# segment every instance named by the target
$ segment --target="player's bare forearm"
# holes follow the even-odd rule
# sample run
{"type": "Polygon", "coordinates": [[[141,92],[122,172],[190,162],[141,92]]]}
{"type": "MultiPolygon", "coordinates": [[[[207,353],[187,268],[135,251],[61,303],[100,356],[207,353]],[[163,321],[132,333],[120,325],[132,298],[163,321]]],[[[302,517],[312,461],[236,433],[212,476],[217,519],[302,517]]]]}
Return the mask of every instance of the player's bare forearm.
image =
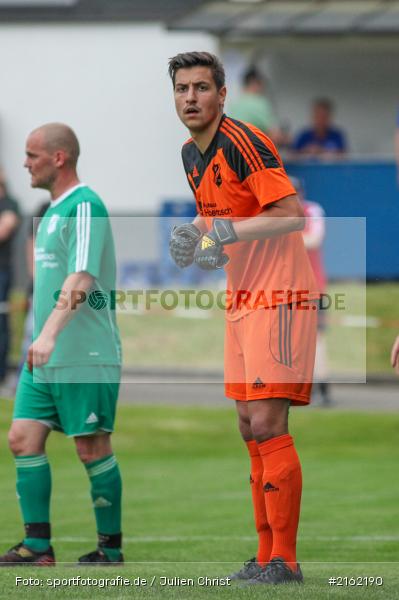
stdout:
{"type": "Polygon", "coordinates": [[[274,203],[264,210],[260,215],[234,223],[234,229],[239,241],[250,241],[275,237],[295,231],[299,231],[303,229],[305,225],[305,219],[303,210],[297,196],[292,194],[274,203]]]}
{"type": "Polygon", "coordinates": [[[393,368],[395,368],[398,373],[399,373],[399,337],[398,335],[393,345],[391,353],[391,364],[393,368]]]}
{"type": "Polygon", "coordinates": [[[79,301],[79,292],[88,292],[93,282],[93,278],[88,272],[71,273],[64,281],[61,292],[63,301],[58,300],[57,305],[51,313],[45,324],[41,333],[51,338],[55,339],[64,328],[71,318],[76,315],[81,305],[79,301]],[[67,305],[64,304],[66,300],[67,305]]]}
{"type": "Polygon", "coordinates": [[[8,211],[4,211],[0,218],[0,241],[5,241],[10,237],[17,227],[19,223],[19,219],[17,215],[12,211],[6,210],[8,211]]]}
{"type": "Polygon", "coordinates": [[[82,292],[87,292],[90,288],[93,282],[93,277],[86,272],[80,272],[69,275],[65,280],[63,284],[60,296],[55,307],[48,318],[42,330],[37,338],[29,348],[27,360],[29,368],[45,365],[49,360],[55,346],[57,337],[67,324],[77,313],[81,305],[80,299],[82,292]]]}
{"type": "Polygon", "coordinates": [[[194,219],[192,223],[194,225],[203,233],[207,231],[207,227],[206,225],[205,218],[202,216],[198,214],[194,219]]]}

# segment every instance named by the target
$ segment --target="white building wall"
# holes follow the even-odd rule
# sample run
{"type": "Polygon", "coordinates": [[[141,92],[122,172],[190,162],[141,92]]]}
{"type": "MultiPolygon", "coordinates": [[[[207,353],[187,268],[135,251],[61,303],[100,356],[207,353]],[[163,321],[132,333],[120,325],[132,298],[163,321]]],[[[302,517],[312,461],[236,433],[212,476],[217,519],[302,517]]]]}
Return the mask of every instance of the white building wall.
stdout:
{"type": "MultiPolygon", "coordinates": [[[[77,131],[82,147],[80,170],[81,178],[98,191],[113,211],[154,213],[161,199],[192,197],[181,166],[180,149],[188,134],[175,116],[171,86],[167,73],[167,59],[178,52],[196,49],[217,51],[217,41],[210,36],[200,34],[167,32],[159,25],[110,24],[54,25],[4,25],[0,26],[0,66],[2,77],[0,100],[0,161],[7,173],[11,189],[28,213],[47,193],[30,189],[28,175],[23,168],[25,138],[30,130],[43,123],[55,120],[67,122],[77,131]]],[[[308,106],[314,97],[326,94],[337,102],[337,123],[347,131],[351,150],[358,155],[392,155],[396,112],[399,104],[399,44],[395,39],[361,38],[320,38],[279,38],[255,39],[248,43],[223,45],[230,98],[238,93],[238,77],[251,56],[256,56],[271,80],[274,103],[281,121],[288,122],[294,132],[308,123],[308,106]]]]}
{"type": "Polygon", "coordinates": [[[28,173],[23,170],[25,138],[32,129],[45,122],[62,121],[72,126],[78,135],[81,145],[80,176],[98,192],[113,211],[136,212],[154,212],[162,198],[191,196],[181,165],[180,149],[188,134],[175,116],[171,84],[167,75],[167,59],[179,52],[197,49],[215,51],[216,43],[210,36],[199,34],[168,33],[158,25],[111,24],[107,25],[51,25],[0,25],[0,68],[2,84],[0,98],[0,160],[6,171],[12,192],[19,200],[27,213],[48,193],[30,189],[28,173]]]}

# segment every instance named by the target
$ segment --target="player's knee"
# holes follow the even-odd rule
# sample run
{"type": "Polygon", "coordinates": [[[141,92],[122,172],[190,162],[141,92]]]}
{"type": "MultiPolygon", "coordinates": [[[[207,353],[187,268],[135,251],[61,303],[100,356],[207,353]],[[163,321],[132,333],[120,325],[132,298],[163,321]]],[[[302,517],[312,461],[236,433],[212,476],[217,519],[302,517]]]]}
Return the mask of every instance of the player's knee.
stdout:
{"type": "Polygon", "coordinates": [[[253,437],[252,433],[250,420],[248,416],[245,416],[239,415],[238,423],[238,427],[241,435],[244,440],[249,440],[253,437]]]}
{"type": "Polygon", "coordinates": [[[91,447],[83,445],[84,444],[80,445],[77,443],[76,447],[79,458],[83,464],[89,463],[94,461],[98,458],[96,454],[91,447]]]}
{"type": "Polygon", "coordinates": [[[105,436],[94,436],[75,438],[76,449],[80,460],[85,464],[98,460],[112,453],[112,450],[109,439],[109,435],[105,436]]]}
{"type": "Polygon", "coordinates": [[[27,445],[27,437],[24,432],[24,431],[13,425],[10,429],[8,433],[8,445],[10,449],[14,456],[17,456],[26,453],[27,445]]]}
{"type": "Polygon", "coordinates": [[[253,437],[257,443],[261,443],[270,439],[277,436],[273,433],[273,430],[269,429],[264,426],[261,426],[257,427],[252,427],[253,437]]]}
{"type": "Polygon", "coordinates": [[[259,443],[263,442],[283,434],[286,433],[286,429],[285,425],[278,420],[271,418],[267,419],[259,417],[253,417],[251,420],[251,426],[252,434],[255,440],[259,443]]]}

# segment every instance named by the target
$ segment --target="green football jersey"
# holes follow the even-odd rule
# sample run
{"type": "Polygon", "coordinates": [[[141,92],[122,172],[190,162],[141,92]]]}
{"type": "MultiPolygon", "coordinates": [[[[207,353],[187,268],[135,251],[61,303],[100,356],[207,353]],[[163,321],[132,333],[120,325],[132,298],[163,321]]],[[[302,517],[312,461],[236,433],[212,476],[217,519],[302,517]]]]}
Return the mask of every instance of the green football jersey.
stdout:
{"type": "Polygon", "coordinates": [[[116,285],[116,264],[114,242],[107,210],[98,195],[85,185],[81,184],[69,190],[62,196],[51,203],[42,219],[38,228],[35,243],[35,273],[33,310],[34,314],[34,340],[39,335],[50,314],[54,309],[64,281],[71,273],[88,272],[94,279],[91,289],[86,292],[86,298],[76,289],[77,296],[81,301],[79,308],[57,338],[55,348],[46,367],[64,367],[76,365],[119,365],[121,361],[121,348],[114,307],[112,301],[112,295],[116,285]]]}
{"type": "Polygon", "coordinates": [[[232,117],[241,121],[251,123],[260,129],[265,132],[276,126],[276,120],[271,103],[266,97],[251,93],[243,93],[239,99],[232,103],[228,112],[232,117]]]}

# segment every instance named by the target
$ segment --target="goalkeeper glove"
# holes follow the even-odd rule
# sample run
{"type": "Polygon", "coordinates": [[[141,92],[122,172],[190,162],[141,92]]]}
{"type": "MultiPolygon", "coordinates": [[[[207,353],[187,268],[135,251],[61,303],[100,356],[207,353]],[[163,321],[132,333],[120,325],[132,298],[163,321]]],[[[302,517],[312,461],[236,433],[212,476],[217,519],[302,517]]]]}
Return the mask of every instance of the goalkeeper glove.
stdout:
{"type": "Polygon", "coordinates": [[[177,266],[183,268],[192,264],[194,257],[194,252],[197,244],[202,235],[199,229],[194,225],[190,223],[187,223],[174,227],[172,231],[169,246],[170,254],[177,266]]]}
{"type": "Polygon", "coordinates": [[[203,234],[196,246],[194,254],[194,261],[202,270],[212,270],[222,268],[228,263],[229,259],[227,255],[223,253],[223,246],[229,244],[236,242],[238,239],[233,227],[232,221],[227,219],[214,219],[212,229],[207,233],[203,234]]]}

